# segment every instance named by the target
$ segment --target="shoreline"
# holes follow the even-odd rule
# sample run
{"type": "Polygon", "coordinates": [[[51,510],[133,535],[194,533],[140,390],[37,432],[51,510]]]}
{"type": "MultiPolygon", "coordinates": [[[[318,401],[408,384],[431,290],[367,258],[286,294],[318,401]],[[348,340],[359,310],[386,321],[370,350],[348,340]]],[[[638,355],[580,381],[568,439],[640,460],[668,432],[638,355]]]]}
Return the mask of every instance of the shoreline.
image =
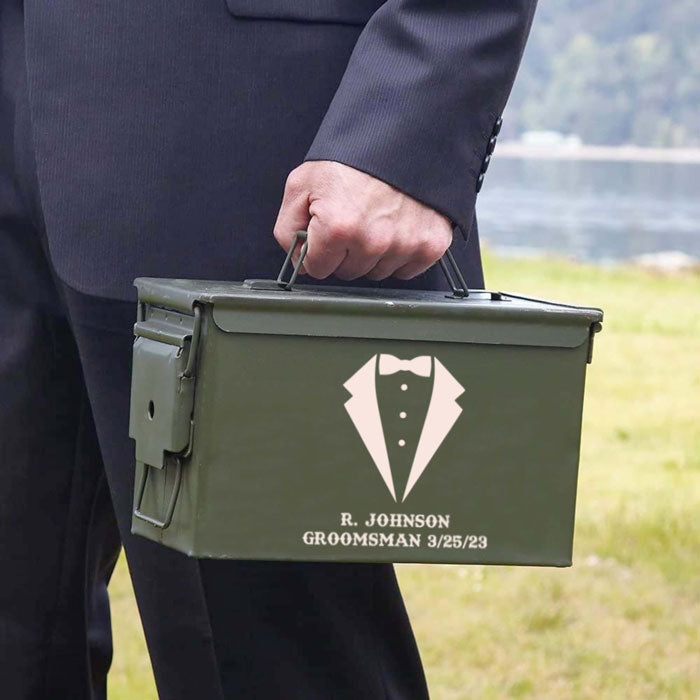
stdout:
{"type": "Polygon", "coordinates": [[[670,275],[697,275],[700,271],[700,258],[684,251],[670,249],[647,252],[620,258],[585,259],[560,251],[552,251],[534,247],[498,245],[486,237],[482,240],[484,250],[498,258],[506,260],[535,261],[555,261],[579,266],[601,268],[629,268],[670,275]]]}
{"type": "Polygon", "coordinates": [[[515,141],[504,141],[498,143],[495,152],[496,157],[515,158],[524,158],[548,160],[575,160],[598,161],[637,162],[686,164],[700,164],[700,148],[656,148],[636,146],[608,146],[586,145],[573,146],[557,145],[530,145],[515,141]]]}

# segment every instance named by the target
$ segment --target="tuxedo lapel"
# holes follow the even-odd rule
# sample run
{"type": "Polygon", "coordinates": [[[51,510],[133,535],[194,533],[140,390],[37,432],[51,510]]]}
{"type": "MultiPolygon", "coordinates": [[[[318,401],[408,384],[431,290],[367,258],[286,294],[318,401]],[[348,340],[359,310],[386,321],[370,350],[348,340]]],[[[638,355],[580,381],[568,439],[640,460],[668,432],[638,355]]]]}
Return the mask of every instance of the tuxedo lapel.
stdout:
{"type": "Polygon", "coordinates": [[[456,400],[465,390],[436,357],[434,363],[434,381],[431,399],[402,500],[406,498],[460,415],[462,408],[457,404],[456,400]]]}
{"type": "Polygon", "coordinates": [[[396,501],[396,496],[392,476],[381,420],[376,393],[376,365],[378,356],[375,355],[344,383],[344,387],[350,392],[351,396],[344,405],[352,421],[392,496],[396,501]]]}

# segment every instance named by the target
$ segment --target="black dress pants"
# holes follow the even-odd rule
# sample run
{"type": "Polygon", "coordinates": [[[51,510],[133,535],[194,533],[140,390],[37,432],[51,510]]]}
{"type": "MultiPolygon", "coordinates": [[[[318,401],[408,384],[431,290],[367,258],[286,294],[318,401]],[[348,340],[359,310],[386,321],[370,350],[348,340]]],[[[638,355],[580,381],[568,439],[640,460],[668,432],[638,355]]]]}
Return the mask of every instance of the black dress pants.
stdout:
{"type": "Polygon", "coordinates": [[[419,656],[391,566],[194,560],[129,533],[134,473],[134,446],[127,433],[134,305],[80,294],[56,279],[47,249],[32,149],[19,0],[0,2],[0,696],[4,700],[104,698],[112,650],[107,585],[121,547],[125,549],[160,697],[165,700],[226,698],[370,700],[381,698],[416,700],[428,697],[419,656]]]}

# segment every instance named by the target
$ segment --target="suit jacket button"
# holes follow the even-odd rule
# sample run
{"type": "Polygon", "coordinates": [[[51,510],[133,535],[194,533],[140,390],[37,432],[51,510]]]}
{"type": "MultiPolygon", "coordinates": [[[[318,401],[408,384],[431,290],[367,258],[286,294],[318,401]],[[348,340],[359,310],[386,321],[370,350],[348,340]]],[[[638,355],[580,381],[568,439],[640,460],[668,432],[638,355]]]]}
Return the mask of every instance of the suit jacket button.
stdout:
{"type": "Polygon", "coordinates": [[[497,136],[500,132],[502,125],[503,121],[501,117],[499,117],[496,121],[493,128],[492,133],[493,136],[497,136]]]}
{"type": "Polygon", "coordinates": [[[478,177],[476,183],[476,190],[477,194],[481,190],[483,183],[484,178],[484,174],[485,173],[481,172],[478,177]]]}
{"type": "Polygon", "coordinates": [[[497,142],[497,138],[496,136],[492,136],[489,140],[487,147],[486,153],[490,156],[494,152],[496,143],[497,142]]]}
{"type": "Polygon", "coordinates": [[[487,155],[484,159],[482,163],[481,172],[483,174],[487,171],[490,163],[491,157],[490,155],[487,155]]]}

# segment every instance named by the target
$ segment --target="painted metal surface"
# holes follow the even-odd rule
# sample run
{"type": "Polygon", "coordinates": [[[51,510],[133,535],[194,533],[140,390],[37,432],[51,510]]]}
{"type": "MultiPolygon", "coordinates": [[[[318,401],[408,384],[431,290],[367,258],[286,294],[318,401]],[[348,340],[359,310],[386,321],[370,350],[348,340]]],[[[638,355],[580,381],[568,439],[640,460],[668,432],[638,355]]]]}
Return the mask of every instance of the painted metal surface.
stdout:
{"type": "Polygon", "coordinates": [[[460,299],[437,292],[302,286],[291,290],[256,288],[255,284],[141,278],[136,281],[143,315],[136,328],[132,420],[137,447],[137,485],[144,482],[144,463],[159,462],[149,473],[132,531],[194,556],[252,559],[482,563],[568,566],[571,560],[584,381],[593,332],[600,330],[602,311],[479,291],[460,299]],[[153,368],[153,362],[169,363],[172,351],[143,353],[144,338],[152,342],[165,314],[185,327],[181,362],[191,345],[194,307],[202,313],[193,389],[191,433],[179,456],[167,434],[148,430],[151,424],[133,418],[146,415],[153,396],[170,396],[161,384],[183,379],[153,368]],[[161,525],[175,488],[178,493],[167,528],[161,525]]]}

